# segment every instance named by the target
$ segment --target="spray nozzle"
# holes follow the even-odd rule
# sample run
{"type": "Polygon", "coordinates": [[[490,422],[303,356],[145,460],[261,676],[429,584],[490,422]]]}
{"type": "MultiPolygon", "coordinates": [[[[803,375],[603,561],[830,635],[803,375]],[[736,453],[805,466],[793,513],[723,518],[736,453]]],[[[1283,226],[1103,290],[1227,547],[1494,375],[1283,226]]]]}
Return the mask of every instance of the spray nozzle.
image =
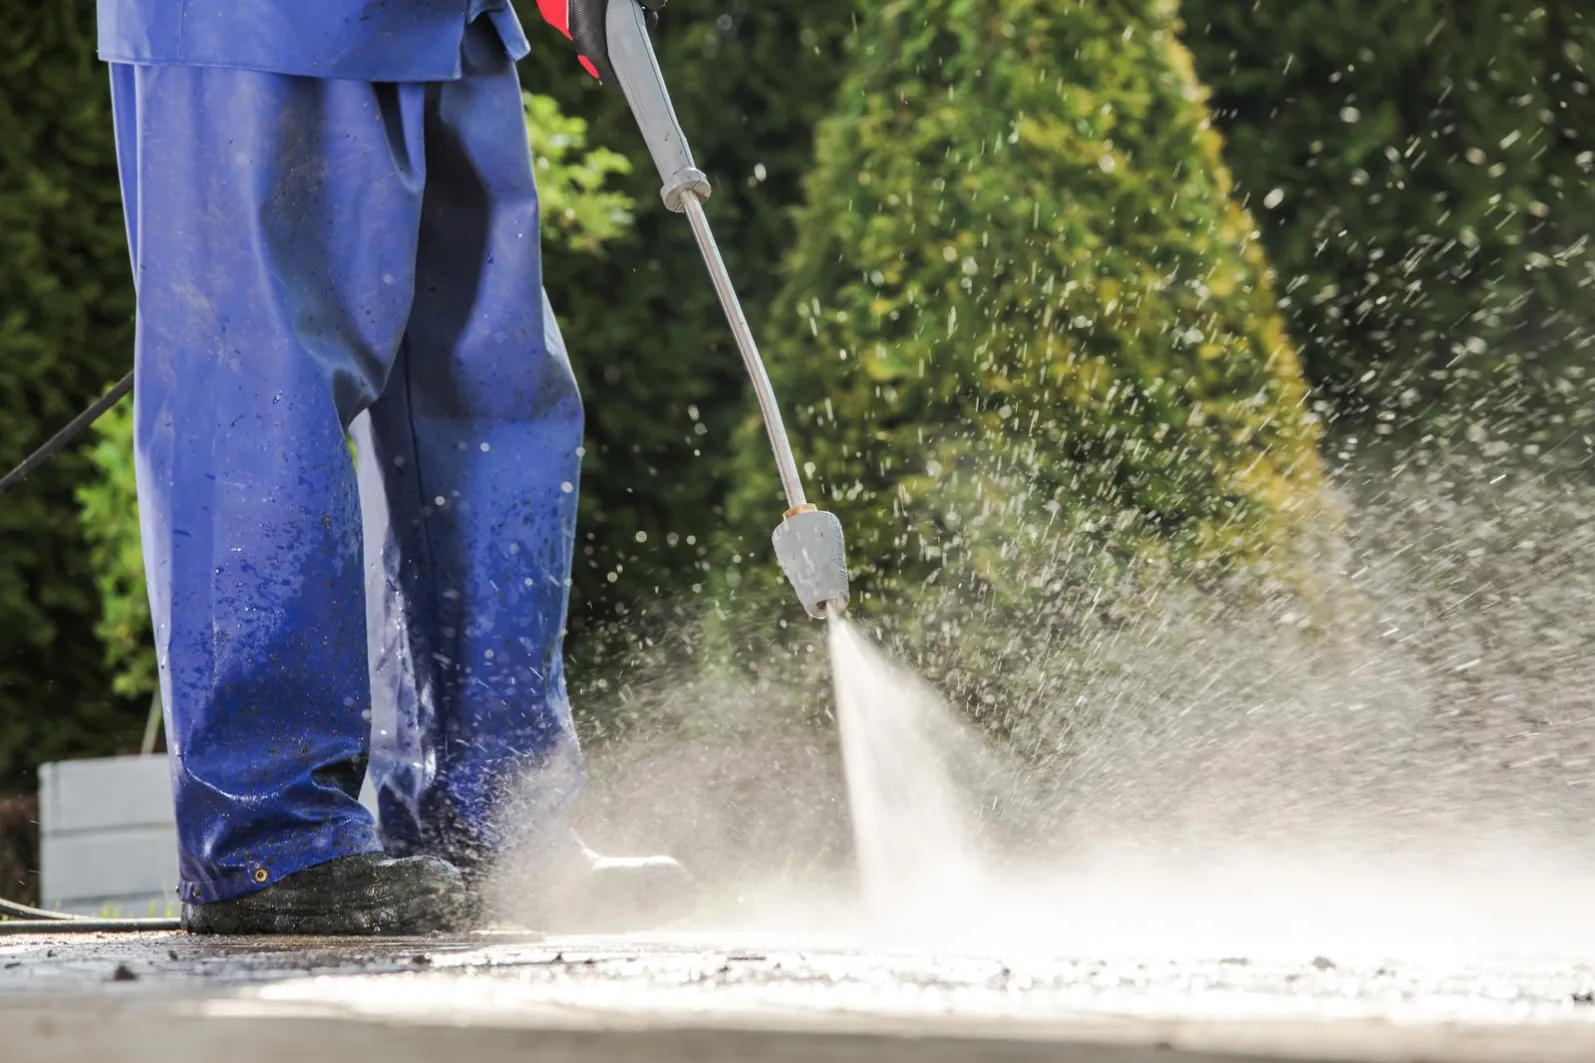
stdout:
{"type": "Polygon", "coordinates": [[[792,509],[771,537],[780,564],[807,612],[818,620],[839,615],[846,609],[849,598],[849,584],[842,527],[836,515],[805,505],[792,509]]]}

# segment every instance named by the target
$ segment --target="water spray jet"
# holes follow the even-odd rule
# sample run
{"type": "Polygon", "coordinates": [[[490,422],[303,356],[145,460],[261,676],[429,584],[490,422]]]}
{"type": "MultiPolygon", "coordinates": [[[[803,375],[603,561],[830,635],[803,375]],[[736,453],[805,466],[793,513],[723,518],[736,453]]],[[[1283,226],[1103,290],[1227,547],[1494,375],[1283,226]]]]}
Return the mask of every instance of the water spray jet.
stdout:
{"type": "Polygon", "coordinates": [[[644,10],[635,0],[610,0],[605,20],[611,59],[617,80],[636,119],[662,181],[661,197],[669,210],[686,214],[751,379],[789,505],[784,518],[771,537],[781,566],[807,612],[818,620],[839,615],[845,610],[849,596],[844,537],[838,518],[808,503],[772,385],[702,207],[712,192],[707,176],[696,167],[672,105],[648,35],[644,10]]]}

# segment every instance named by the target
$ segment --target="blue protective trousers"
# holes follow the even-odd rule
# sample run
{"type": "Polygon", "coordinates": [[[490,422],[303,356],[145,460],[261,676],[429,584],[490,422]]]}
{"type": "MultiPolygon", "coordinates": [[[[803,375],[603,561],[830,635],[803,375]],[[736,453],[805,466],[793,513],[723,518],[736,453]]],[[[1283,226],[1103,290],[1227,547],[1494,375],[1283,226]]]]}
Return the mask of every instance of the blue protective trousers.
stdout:
{"type": "Polygon", "coordinates": [[[112,85],[120,168],[137,293],[135,446],[142,535],[171,755],[184,901],[236,898],[336,856],[372,851],[428,852],[469,863],[501,846],[512,828],[506,788],[524,778],[543,778],[535,814],[556,819],[582,775],[562,676],[562,644],[576,514],[583,413],[563,343],[542,291],[537,199],[515,68],[484,19],[469,27],[458,81],[378,84],[193,66],[112,65],[112,85]],[[376,823],[357,799],[369,761],[381,813],[376,823]]]}

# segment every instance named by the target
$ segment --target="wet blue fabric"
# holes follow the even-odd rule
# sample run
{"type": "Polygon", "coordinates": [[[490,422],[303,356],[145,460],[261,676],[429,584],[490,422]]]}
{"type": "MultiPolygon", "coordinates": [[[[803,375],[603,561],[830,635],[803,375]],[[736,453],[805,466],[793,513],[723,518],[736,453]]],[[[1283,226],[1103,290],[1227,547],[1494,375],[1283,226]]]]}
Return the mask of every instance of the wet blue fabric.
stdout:
{"type": "Polygon", "coordinates": [[[450,80],[462,76],[460,57],[466,26],[482,13],[491,21],[512,58],[520,59],[530,51],[526,36],[507,0],[98,0],[98,46],[101,59],[119,63],[202,65],[306,76],[397,82],[450,80]]]}
{"type": "Polygon", "coordinates": [[[505,842],[504,791],[521,773],[554,781],[542,814],[553,816],[581,779],[564,684],[562,642],[576,514],[583,412],[563,343],[543,295],[536,194],[515,70],[494,32],[477,22],[463,40],[461,79],[435,84],[375,84],[192,66],[112,65],[113,105],[137,296],[135,448],[144,547],[172,763],[184,900],[204,902],[237,897],[332,857],[385,847],[468,859],[505,842]],[[357,801],[373,735],[381,830],[357,801]]]}

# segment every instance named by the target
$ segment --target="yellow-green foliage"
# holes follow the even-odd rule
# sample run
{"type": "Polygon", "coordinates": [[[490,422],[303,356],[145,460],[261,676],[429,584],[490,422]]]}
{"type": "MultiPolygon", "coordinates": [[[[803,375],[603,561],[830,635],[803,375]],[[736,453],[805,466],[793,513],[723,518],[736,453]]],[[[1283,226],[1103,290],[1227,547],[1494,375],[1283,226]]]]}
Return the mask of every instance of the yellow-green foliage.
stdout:
{"type": "MultiPolygon", "coordinates": [[[[817,157],[768,354],[801,458],[812,465],[815,501],[840,513],[849,534],[851,561],[865,593],[918,584],[937,572],[995,589],[1015,557],[1085,536],[1121,558],[1161,554],[1207,565],[1261,554],[1282,538],[1298,502],[1314,495],[1319,471],[1297,358],[1277,316],[1252,221],[1236,203],[1170,3],[1061,0],[924,0],[878,4],[865,11],[837,109],[817,131],[817,157]]],[[[742,550],[762,546],[781,509],[763,434],[750,425],[741,439],[741,481],[730,508],[742,550]]]]}
{"type": "Polygon", "coordinates": [[[625,232],[632,222],[630,196],[607,186],[610,177],[630,175],[632,168],[627,158],[603,147],[587,148],[587,122],[580,117],[564,115],[552,97],[523,93],[526,127],[538,182],[539,204],[545,242],[587,252],[595,251],[602,243],[625,232]]]}
{"type": "Polygon", "coordinates": [[[112,671],[114,691],[125,696],[149,695],[156,687],[156,659],[149,643],[151,633],[138,525],[132,439],[132,402],[126,399],[106,413],[97,424],[89,457],[100,477],[77,490],[82,520],[90,544],[92,569],[102,613],[96,628],[112,671]]]}

